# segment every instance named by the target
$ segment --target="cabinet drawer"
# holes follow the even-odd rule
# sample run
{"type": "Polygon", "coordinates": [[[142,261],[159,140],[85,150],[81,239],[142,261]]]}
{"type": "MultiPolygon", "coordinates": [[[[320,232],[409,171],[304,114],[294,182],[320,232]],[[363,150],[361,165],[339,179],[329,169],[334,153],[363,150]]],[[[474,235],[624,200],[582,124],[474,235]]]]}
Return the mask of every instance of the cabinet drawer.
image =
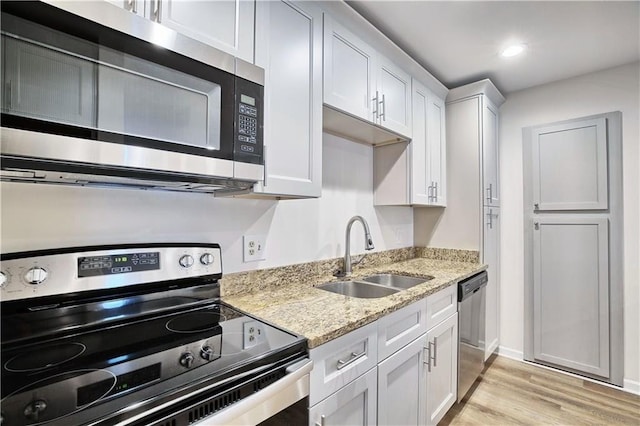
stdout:
{"type": "Polygon", "coordinates": [[[430,329],[438,324],[450,316],[457,311],[457,284],[453,284],[443,289],[434,294],[430,295],[426,298],[426,316],[427,328],[430,329]]]}
{"type": "Polygon", "coordinates": [[[424,300],[421,300],[388,315],[383,317],[377,321],[378,327],[378,360],[382,361],[427,331],[426,312],[426,306],[424,300]]]}
{"type": "Polygon", "coordinates": [[[309,404],[313,405],[330,395],[357,378],[377,364],[377,324],[374,322],[311,350],[309,355],[314,362],[314,368],[311,373],[309,404]]]}

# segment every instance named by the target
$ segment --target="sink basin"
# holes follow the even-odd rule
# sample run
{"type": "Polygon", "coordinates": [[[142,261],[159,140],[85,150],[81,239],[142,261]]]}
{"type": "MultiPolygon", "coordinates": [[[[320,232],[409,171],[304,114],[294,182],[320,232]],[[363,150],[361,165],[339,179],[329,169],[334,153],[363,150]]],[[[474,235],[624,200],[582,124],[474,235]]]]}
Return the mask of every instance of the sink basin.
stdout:
{"type": "Polygon", "coordinates": [[[386,287],[359,281],[340,281],[336,282],[331,282],[319,285],[317,288],[346,296],[358,298],[381,298],[396,293],[401,290],[396,288],[386,287]]]}
{"type": "Polygon", "coordinates": [[[363,278],[362,281],[373,283],[384,286],[400,289],[407,289],[423,283],[434,278],[432,277],[426,277],[420,278],[400,275],[392,274],[377,274],[363,278]]]}

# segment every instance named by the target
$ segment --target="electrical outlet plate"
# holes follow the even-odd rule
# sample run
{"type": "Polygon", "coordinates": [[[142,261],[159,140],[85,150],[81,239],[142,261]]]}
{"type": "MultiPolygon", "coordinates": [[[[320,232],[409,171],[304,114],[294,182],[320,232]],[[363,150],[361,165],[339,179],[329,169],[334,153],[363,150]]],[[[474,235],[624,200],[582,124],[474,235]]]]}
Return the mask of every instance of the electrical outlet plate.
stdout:
{"type": "Polygon", "coordinates": [[[258,261],[266,259],[265,254],[265,249],[266,235],[245,235],[243,238],[243,258],[244,262],[258,261]]]}
{"type": "Polygon", "coordinates": [[[262,343],[264,342],[266,338],[262,323],[255,321],[248,321],[243,323],[243,349],[247,349],[262,343]]]}

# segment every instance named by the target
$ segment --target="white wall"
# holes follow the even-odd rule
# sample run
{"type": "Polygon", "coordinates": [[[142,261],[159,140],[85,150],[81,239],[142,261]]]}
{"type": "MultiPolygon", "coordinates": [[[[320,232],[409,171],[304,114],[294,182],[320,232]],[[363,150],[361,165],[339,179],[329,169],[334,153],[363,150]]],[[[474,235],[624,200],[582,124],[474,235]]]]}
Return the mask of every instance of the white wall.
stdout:
{"type": "Polygon", "coordinates": [[[530,126],[614,111],[622,111],[623,117],[624,274],[624,294],[625,386],[630,388],[640,386],[640,286],[640,144],[639,111],[640,75],[639,63],[635,63],[528,89],[510,94],[501,108],[500,151],[502,213],[501,236],[501,344],[504,349],[523,352],[523,203],[522,128],[530,126]]]}
{"type": "MultiPolygon", "coordinates": [[[[323,146],[323,190],[321,199],[272,201],[268,200],[218,199],[202,194],[186,194],[152,191],[0,183],[1,207],[1,251],[6,252],[83,245],[146,242],[219,242],[223,249],[223,272],[228,273],[344,256],[344,229],[350,217],[357,214],[364,216],[369,223],[376,251],[413,246],[413,214],[409,207],[373,208],[372,148],[325,134],[323,146]],[[242,236],[246,234],[266,234],[266,261],[242,263],[242,236]]],[[[362,226],[355,224],[352,230],[352,253],[364,252],[362,226]]]]}

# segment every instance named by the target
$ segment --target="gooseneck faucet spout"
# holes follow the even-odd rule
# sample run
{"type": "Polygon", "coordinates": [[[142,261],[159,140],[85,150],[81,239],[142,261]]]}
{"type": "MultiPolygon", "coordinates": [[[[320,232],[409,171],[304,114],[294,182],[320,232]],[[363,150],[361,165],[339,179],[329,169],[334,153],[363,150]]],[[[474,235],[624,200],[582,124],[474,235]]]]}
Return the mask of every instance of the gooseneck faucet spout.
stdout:
{"type": "Polygon", "coordinates": [[[345,245],[344,267],[341,276],[346,276],[352,273],[352,268],[350,250],[350,234],[351,228],[354,222],[359,221],[363,225],[365,233],[364,237],[365,239],[365,250],[370,250],[374,249],[374,245],[371,237],[369,227],[365,219],[361,216],[353,216],[349,221],[346,228],[345,245]]]}

